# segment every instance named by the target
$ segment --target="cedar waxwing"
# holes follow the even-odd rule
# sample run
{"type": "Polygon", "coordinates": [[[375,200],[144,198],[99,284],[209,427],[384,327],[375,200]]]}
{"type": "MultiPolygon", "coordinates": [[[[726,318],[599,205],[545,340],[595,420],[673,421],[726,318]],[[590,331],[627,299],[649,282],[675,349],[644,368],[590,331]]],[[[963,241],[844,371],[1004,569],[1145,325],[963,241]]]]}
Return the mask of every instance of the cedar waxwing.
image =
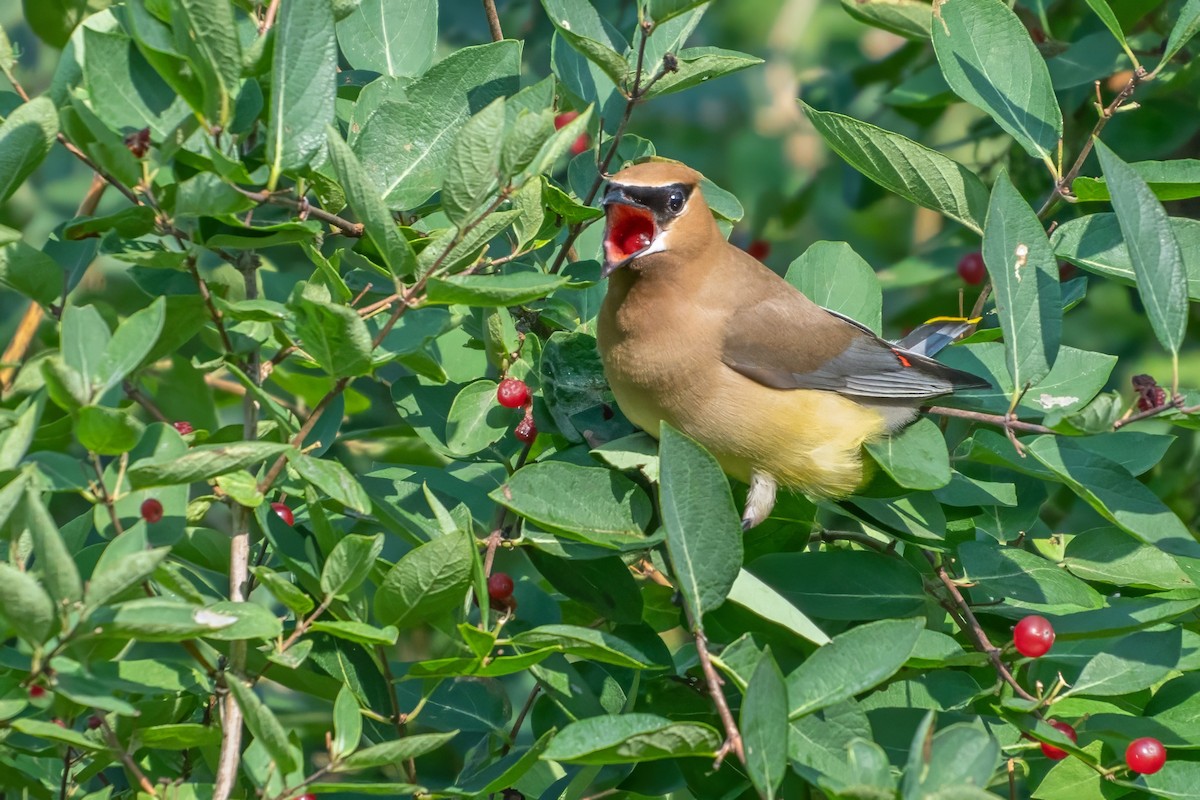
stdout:
{"type": "Polygon", "coordinates": [[[701,193],[699,173],[678,162],[654,161],[625,168],[611,179],[602,202],[606,211],[603,272],[610,284],[598,318],[598,343],[606,374],[619,407],[632,422],[656,437],[664,420],[708,448],[729,475],[750,485],[742,525],[750,529],[770,515],[778,484],[822,499],[851,494],[864,480],[862,446],[914,421],[923,402],[959,389],[988,387],[978,377],[943,365],[927,356],[967,328],[932,325],[893,345],[855,321],[817,305],[774,272],[723,238],[701,193]]]}

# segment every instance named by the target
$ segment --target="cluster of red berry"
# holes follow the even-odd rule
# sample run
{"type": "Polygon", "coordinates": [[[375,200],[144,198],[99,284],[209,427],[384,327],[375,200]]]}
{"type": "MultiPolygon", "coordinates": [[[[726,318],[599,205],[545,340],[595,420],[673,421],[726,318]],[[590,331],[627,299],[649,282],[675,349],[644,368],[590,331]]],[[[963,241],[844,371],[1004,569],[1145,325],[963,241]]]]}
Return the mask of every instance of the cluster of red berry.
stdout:
{"type": "MultiPolygon", "coordinates": [[[[1042,616],[1032,615],[1021,619],[1014,628],[1013,641],[1015,648],[1023,657],[1036,658],[1043,656],[1050,650],[1055,640],[1055,632],[1050,622],[1042,616]]],[[[1126,749],[1125,758],[1127,766],[1136,774],[1154,774],[1163,768],[1167,757],[1166,749],[1160,741],[1151,737],[1142,737],[1132,741],[1126,749]]],[[[1069,723],[1058,720],[1047,720],[1048,724],[1058,730],[1073,742],[1077,741],[1076,731],[1069,723]]],[[[1040,748],[1046,757],[1053,760],[1061,760],[1069,755],[1067,751],[1043,742],[1040,748]]]]}
{"type": "Polygon", "coordinates": [[[524,408],[525,412],[524,418],[514,427],[514,436],[520,441],[527,444],[532,443],[537,435],[537,429],[533,419],[531,396],[528,386],[522,380],[511,378],[505,378],[499,383],[497,391],[497,400],[500,405],[506,408],[524,408]]]}

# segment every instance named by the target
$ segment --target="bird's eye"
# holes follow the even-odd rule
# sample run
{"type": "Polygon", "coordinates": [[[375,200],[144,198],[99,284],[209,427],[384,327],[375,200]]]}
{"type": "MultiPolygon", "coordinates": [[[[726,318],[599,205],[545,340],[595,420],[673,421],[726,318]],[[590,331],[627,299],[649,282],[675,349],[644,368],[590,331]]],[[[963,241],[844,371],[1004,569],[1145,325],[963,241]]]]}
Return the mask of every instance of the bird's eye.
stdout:
{"type": "Polygon", "coordinates": [[[672,190],[668,196],[667,201],[667,207],[670,212],[677,215],[684,207],[685,197],[682,191],[678,190],[672,190]]]}

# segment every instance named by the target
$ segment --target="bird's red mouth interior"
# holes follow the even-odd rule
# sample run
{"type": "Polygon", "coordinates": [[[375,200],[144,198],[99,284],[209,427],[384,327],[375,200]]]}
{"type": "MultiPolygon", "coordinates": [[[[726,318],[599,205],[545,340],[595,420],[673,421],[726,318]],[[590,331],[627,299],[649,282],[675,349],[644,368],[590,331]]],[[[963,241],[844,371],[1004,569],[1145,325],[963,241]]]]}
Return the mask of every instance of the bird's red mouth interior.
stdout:
{"type": "Polygon", "coordinates": [[[615,202],[607,207],[607,223],[604,247],[607,263],[614,264],[623,261],[650,246],[656,234],[656,228],[653,214],[646,209],[615,202]]]}

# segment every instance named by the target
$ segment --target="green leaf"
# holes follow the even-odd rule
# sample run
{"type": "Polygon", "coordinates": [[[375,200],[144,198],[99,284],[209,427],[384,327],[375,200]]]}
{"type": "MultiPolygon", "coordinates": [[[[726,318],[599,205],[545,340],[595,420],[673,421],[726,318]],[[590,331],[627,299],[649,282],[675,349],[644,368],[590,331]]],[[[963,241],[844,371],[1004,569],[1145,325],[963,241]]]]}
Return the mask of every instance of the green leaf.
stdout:
{"type": "Polygon", "coordinates": [[[201,617],[233,618],[235,622],[229,625],[223,625],[205,634],[206,638],[224,641],[259,640],[278,640],[282,633],[282,623],[272,610],[258,603],[237,601],[218,601],[202,610],[201,617]]]}
{"type": "Polygon", "coordinates": [[[1194,587],[1195,583],[1180,567],[1175,559],[1157,548],[1142,544],[1125,532],[1114,528],[1104,528],[1086,531],[1073,537],[1066,547],[1063,564],[1071,573],[1083,579],[1121,586],[1164,590],[1194,587]]]}
{"type": "Polygon", "coordinates": [[[709,0],[649,0],[646,4],[646,15],[655,25],[656,29],[672,18],[685,13],[705,4],[709,0]]]}
{"type": "Polygon", "coordinates": [[[692,88],[713,79],[725,76],[762,63],[763,59],[739,52],[715,47],[694,47],[680,50],[677,54],[678,69],[665,75],[653,84],[645,95],[647,99],[677,92],[692,88]]]}
{"type": "Polygon", "coordinates": [[[450,455],[461,458],[473,455],[490,447],[507,435],[517,416],[517,412],[500,406],[496,398],[497,384],[490,380],[480,380],[467,385],[456,395],[449,409],[446,422],[446,449],[450,455]]]}
{"type": "Polygon", "coordinates": [[[334,704],[333,719],[334,732],[330,753],[335,762],[358,748],[362,733],[362,718],[358,701],[348,686],[343,686],[339,691],[334,704]]]}
{"type": "Polygon", "coordinates": [[[273,596],[298,615],[305,615],[314,608],[314,601],[290,580],[276,573],[268,567],[258,566],[252,570],[258,581],[270,591],[273,596]]]}
{"type": "Polygon", "coordinates": [[[227,127],[233,119],[234,107],[239,90],[242,65],[242,53],[232,5],[224,0],[181,0],[169,5],[174,28],[188,32],[186,37],[176,37],[176,43],[181,46],[201,80],[204,98],[203,114],[210,126],[227,127]]]}
{"type": "Polygon", "coordinates": [[[234,677],[226,683],[243,713],[246,725],[257,741],[267,750],[280,772],[287,774],[297,769],[300,765],[301,755],[298,749],[290,743],[287,732],[271,710],[256,694],[251,688],[246,686],[239,678],[234,677]]]}
{"type": "Polygon", "coordinates": [[[316,487],[334,500],[359,513],[366,514],[371,511],[371,500],[358,481],[343,464],[336,460],[317,458],[302,454],[289,457],[289,464],[304,480],[316,487]]]}
{"type": "Polygon", "coordinates": [[[542,527],[569,537],[615,549],[645,546],[645,526],[650,522],[652,507],[644,491],[625,476],[603,468],[584,467],[563,462],[550,461],[530,464],[515,472],[504,485],[488,494],[491,499],[542,527]]]}
{"type": "MultiPolygon", "coordinates": [[[[0,228],[0,260],[0,284],[28,297],[43,305],[51,305],[63,290],[63,271],[55,261],[44,253],[21,241],[19,232],[11,231],[12,237],[8,236],[11,229],[0,228]]],[[[0,163],[5,155],[0,152],[0,163]]]]}
{"type": "Polygon", "coordinates": [[[1081,447],[1071,440],[1050,436],[1039,436],[1030,443],[1027,450],[1038,461],[1050,469],[1098,513],[1138,539],[1169,554],[1194,558],[1200,557],[1200,545],[1177,516],[1156,496],[1119,464],[1081,447]]]}
{"type": "Polygon", "coordinates": [[[387,207],[384,203],[379,188],[365,170],[354,153],[333,126],[327,129],[328,153],[335,172],[351,208],[363,224],[365,236],[369,239],[392,274],[401,277],[411,275],[415,268],[416,257],[411,247],[399,231],[387,207]]]}
{"type": "Polygon", "coordinates": [[[1001,0],[944,0],[937,6],[932,25],[932,39],[939,64],[950,87],[963,99],[986,112],[1032,156],[1053,165],[1063,130],[1062,113],[1055,97],[1046,63],[1018,16],[1001,0]]]}
{"type": "Polygon", "coordinates": [[[1067,611],[1079,609],[1097,609],[1103,605],[1103,598],[1097,591],[1052,561],[1014,547],[999,547],[990,542],[972,541],[960,544],[958,552],[965,578],[974,584],[973,595],[978,592],[980,602],[1004,601],[1011,604],[1065,606],[1067,611]]]}
{"type": "Polygon", "coordinates": [[[752,563],[752,572],[805,614],[823,619],[858,620],[906,617],[920,612],[926,601],[921,575],[904,560],[878,553],[863,551],[825,551],[810,553],[769,553],[752,563]]]}
{"type": "Polygon", "coordinates": [[[393,208],[413,208],[424,202],[442,186],[457,132],[470,116],[497,98],[517,91],[521,45],[518,41],[506,40],[479,46],[462,48],[437,64],[417,80],[405,87],[404,102],[384,101],[367,121],[355,143],[355,150],[372,182],[379,187],[386,203],[393,208]]]}
{"type": "Polygon", "coordinates": [[[1148,688],[1161,681],[1177,668],[1181,657],[1182,630],[1179,626],[1165,630],[1134,633],[1121,639],[1090,659],[1065,695],[1106,696],[1120,696],[1148,688]]]}
{"type": "Polygon", "coordinates": [[[63,230],[63,238],[67,240],[79,240],[92,237],[97,237],[104,232],[115,231],[120,237],[134,239],[154,231],[156,224],[156,212],[148,206],[134,206],[106,216],[77,218],[66,224],[63,230]]]}
{"type": "MultiPolygon", "coordinates": [[[[1131,162],[1127,165],[1143,178],[1155,196],[1162,201],[1189,199],[1200,196],[1200,159],[1176,159],[1167,161],[1153,161],[1131,162]]],[[[1106,180],[1102,178],[1078,177],[1073,183],[1071,188],[1078,201],[1109,201],[1111,197],[1106,180]]]]}
{"type": "Polygon", "coordinates": [[[784,678],[768,647],[764,652],[749,682],[740,712],[739,727],[742,734],[747,768],[752,782],[764,799],[774,800],[787,770],[788,698],[784,678]]]}
{"type": "Polygon", "coordinates": [[[250,508],[256,508],[265,501],[265,496],[258,486],[257,478],[247,470],[239,470],[217,476],[215,480],[216,485],[227,495],[237,503],[250,508]]]}
{"type": "Polygon", "coordinates": [[[438,618],[461,604],[470,584],[473,540],[466,532],[443,535],[405,554],[386,575],[374,598],[374,610],[377,621],[404,629],[438,618]]]}
{"type": "Polygon", "coordinates": [[[408,760],[436,750],[459,734],[458,729],[442,733],[411,734],[402,738],[365,748],[358,751],[347,757],[333,767],[332,772],[347,772],[391,765],[399,765],[408,760]]]}
{"type": "Polygon", "coordinates": [[[787,677],[789,704],[789,719],[793,720],[847,699],[876,686],[889,678],[902,666],[914,649],[924,624],[923,619],[902,619],[873,622],[858,626],[837,636],[828,644],[818,649],[787,677]]]}
{"type": "Polygon", "coordinates": [[[63,604],[77,602],[83,598],[82,584],[76,563],[60,531],[40,497],[32,486],[27,486],[21,504],[23,515],[22,524],[32,540],[33,552],[43,586],[60,609],[63,604]]]}
{"type": "Polygon", "coordinates": [[[992,284],[997,315],[1004,336],[1006,360],[1012,382],[1018,392],[1036,384],[1048,374],[1057,356],[1062,326],[1062,301],[1057,262],[1043,227],[1034,212],[1013,185],[1006,172],[1001,172],[994,185],[983,237],[983,255],[992,284]]]}
{"type": "Polygon", "coordinates": [[[459,131],[449,158],[442,185],[442,199],[443,209],[450,221],[461,227],[468,223],[473,212],[478,209],[498,186],[501,148],[504,140],[505,118],[505,101],[501,96],[468,119],[459,131]]]}
{"type": "Polygon", "coordinates": [[[89,451],[101,455],[119,455],[132,449],[138,442],[144,429],[141,423],[126,412],[101,406],[88,405],[79,409],[74,428],[76,439],[89,451]]]}
{"type": "Polygon", "coordinates": [[[984,800],[995,796],[985,791],[1001,758],[1000,744],[984,728],[977,719],[972,723],[959,723],[940,730],[929,740],[915,737],[904,779],[903,797],[940,797],[984,800]],[[962,791],[973,789],[978,790],[974,793],[962,791]]]}
{"type": "Polygon", "coordinates": [[[619,624],[638,624],[642,619],[644,607],[641,592],[628,567],[618,557],[607,557],[584,560],[555,557],[536,548],[526,548],[526,552],[533,565],[555,590],[570,598],[586,605],[605,618],[619,624]]]}
{"type": "Polygon", "coordinates": [[[981,234],[988,204],[988,190],[975,174],[956,161],[900,135],[840,114],[818,111],[802,103],[807,117],[832,150],[852,166],[883,187],[914,203],[939,212],[961,223],[981,234]]]}
{"type": "Polygon", "coordinates": [[[36,579],[28,573],[0,561],[0,614],[17,635],[32,645],[39,646],[49,638],[55,624],[55,607],[51,597],[36,579]]]}
{"type": "Polygon", "coordinates": [[[214,612],[188,603],[156,597],[147,597],[97,609],[88,619],[88,626],[100,636],[154,642],[175,642],[213,633],[236,624],[240,620],[236,616],[214,612]]]}
{"type": "Polygon", "coordinates": [[[105,745],[99,740],[93,740],[76,731],[64,727],[52,722],[25,718],[12,721],[11,726],[13,730],[27,735],[54,742],[60,742],[87,752],[96,752],[104,749],[105,745]]]}
{"type": "Polygon", "coordinates": [[[548,296],[569,281],[564,275],[554,275],[536,271],[524,271],[487,275],[456,275],[430,278],[427,284],[427,303],[437,305],[461,304],[488,307],[505,307],[521,305],[548,296]]]}
{"type": "Polygon", "coordinates": [[[930,5],[919,0],[841,0],[843,8],[852,16],[868,24],[911,39],[927,39],[930,35],[932,16],[930,5]]]}
{"type": "Polygon", "coordinates": [[[1095,142],[1095,150],[1113,194],[1112,202],[1131,260],[1139,293],[1152,327],[1161,344],[1177,358],[1185,334],[1189,310],[1187,284],[1180,248],[1165,210],[1142,177],[1097,138],[1095,142]]]}
{"type": "Polygon", "coordinates": [[[1106,0],[1085,0],[1090,8],[1093,10],[1107,28],[1126,51],[1128,51],[1128,47],[1124,33],[1118,20],[1112,9],[1106,0]]]}
{"type": "Polygon", "coordinates": [[[1187,0],[1176,18],[1168,39],[1161,59],[1154,72],[1158,72],[1177,54],[1200,29],[1200,0],[1187,0]]]}
{"type": "Polygon", "coordinates": [[[927,418],[922,418],[898,433],[868,444],[866,448],[872,457],[895,482],[902,487],[927,491],[942,488],[950,482],[951,474],[946,442],[937,424],[927,418]]]}
{"type": "MultiPolygon", "coordinates": [[[[1137,280],[1132,261],[1116,215],[1111,213],[1095,213],[1072,220],[1057,228],[1051,236],[1056,255],[1086,270],[1112,278],[1127,285],[1136,285],[1137,280]]],[[[1189,296],[1191,300],[1200,300],[1200,220],[1181,218],[1170,218],[1170,223],[1182,255],[1189,296]]]]}
{"type": "Polygon", "coordinates": [[[667,552],[677,585],[690,612],[690,625],[694,631],[703,630],[703,614],[722,606],[742,566],[742,531],[727,480],[716,459],[700,445],[664,423],[660,431],[660,508],[666,534],[667,552]]]}
{"type": "Polygon", "coordinates": [[[332,7],[329,0],[292,0],[282,6],[274,32],[274,48],[267,136],[267,162],[270,166],[269,188],[275,188],[281,172],[304,168],[325,145],[327,128],[334,120],[335,86],[337,67],[337,45],[332,7]]]}
{"type": "Polygon", "coordinates": [[[45,97],[38,97],[18,107],[10,113],[0,126],[0,203],[8,199],[37,167],[48,153],[58,132],[58,116],[52,100],[45,97]]]}
{"type": "Polygon", "coordinates": [[[148,306],[131,315],[120,324],[105,346],[104,355],[93,379],[99,394],[117,385],[134,370],[151,351],[158,340],[165,325],[166,313],[165,297],[158,297],[148,306]]]}
{"type": "Polygon", "coordinates": [[[845,242],[818,241],[790,264],[785,277],[793,285],[818,305],[849,317],[865,325],[877,334],[881,333],[882,319],[882,292],[874,269],[845,242]]]}
{"type": "Polygon", "coordinates": [[[804,614],[779,593],[747,570],[742,569],[728,595],[728,600],[749,610],[761,617],[784,627],[815,644],[822,645],[830,641],[829,637],[804,614]]]}
{"type": "Polygon", "coordinates": [[[291,445],[262,441],[227,444],[193,446],[185,455],[159,458],[155,457],[146,458],[133,462],[128,471],[128,477],[134,489],[166,485],[185,484],[209,479],[236,470],[248,468],[267,459],[271,459],[292,451],[291,445]]]}
{"type": "Polygon", "coordinates": [[[340,21],[337,26],[338,42],[347,61],[354,69],[375,71],[385,75],[414,77],[426,72],[433,60],[437,43],[437,19],[438,5],[436,0],[361,0],[350,14],[340,21]]]}
{"type": "Polygon", "coordinates": [[[110,551],[118,552],[119,538],[108,545],[94,569],[84,595],[85,609],[93,609],[102,605],[131,587],[141,583],[149,578],[170,553],[170,547],[163,547],[124,553],[114,558],[109,556],[110,551]]]}
{"type": "MultiPolygon", "coordinates": [[[[228,214],[236,214],[254,208],[256,203],[248,197],[237,190],[219,176],[210,172],[202,172],[178,184],[174,211],[177,218],[213,217],[228,214]]],[[[241,301],[252,303],[261,301],[241,301]]]]}
{"type": "Polygon", "coordinates": [[[642,650],[636,645],[605,631],[571,625],[544,625],[521,633],[513,637],[512,641],[522,647],[537,650],[551,648],[581,658],[633,669],[645,669],[656,664],[655,656],[642,650]]]}
{"type": "Polygon", "coordinates": [[[652,714],[640,713],[626,713],[618,716],[598,716],[572,722],[559,732],[543,755],[543,759],[565,763],[602,765],[645,762],[671,758],[694,757],[712,757],[722,741],[717,731],[708,725],[691,722],[675,722],[652,714]]]}
{"type": "Polygon", "coordinates": [[[339,378],[357,377],[371,370],[372,337],[362,317],[352,309],[338,304],[317,302],[296,294],[290,304],[294,314],[295,331],[305,352],[329,375],[339,378]]]}
{"type": "Polygon", "coordinates": [[[324,633],[369,647],[395,645],[399,631],[393,626],[388,626],[381,628],[364,623],[352,621],[333,621],[319,620],[311,624],[311,631],[324,633]]]}
{"type": "Polygon", "coordinates": [[[531,745],[515,747],[508,755],[480,770],[459,779],[455,786],[468,795],[481,797],[515,785],[520,778],[533,769],[557,732],[552,730],[544,734],[531,745]]]}
{"type": "Polygon", "coordinates": [[[357,588],[367,577],[375,565],[376,560],[382,551],[384,543],[383,533],[372,536],[352,534],[342,538],[331,552],[322,569],[320,581],[322,591],[328,596],[345,595],[357,588]]]}

